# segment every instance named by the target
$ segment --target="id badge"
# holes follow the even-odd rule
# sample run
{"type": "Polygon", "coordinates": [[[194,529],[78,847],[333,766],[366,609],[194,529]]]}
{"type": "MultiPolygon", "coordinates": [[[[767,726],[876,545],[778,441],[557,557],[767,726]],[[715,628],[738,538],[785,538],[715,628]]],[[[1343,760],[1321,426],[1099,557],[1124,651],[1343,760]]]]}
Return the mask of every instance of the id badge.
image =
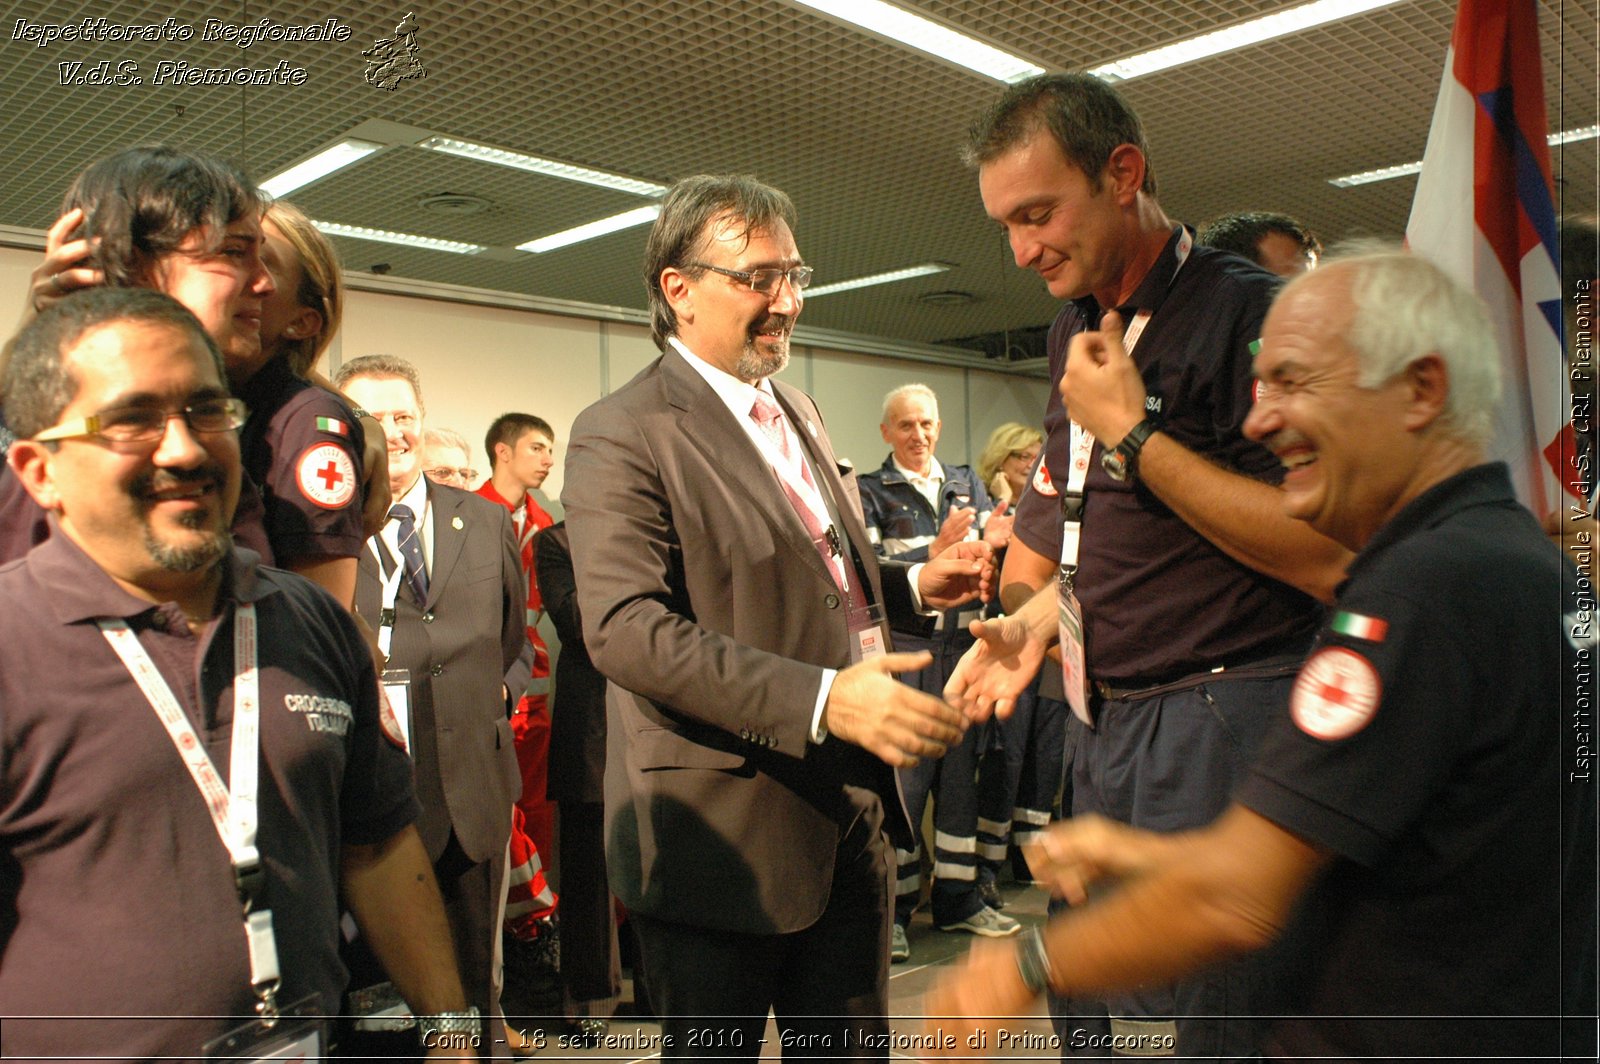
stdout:
{"type": "Polygon", "coordinates": [[[1094,723],[1088,708],[1088,692],[1082,608],[1068,580],[1060,580],[1058,584],[1058,629],[1061,657],[1063,685],[1067,703],[1078,718],[1092,728],[1094,723]]]}
{"type": "Polygon", "coordinates": [[[881,604],[873,604],[849,611],[850,649],[850,663],[856,664],[884,655],[888,650],[885,628],[885,614],[881,604]]]}
{"type": "Polygon", "coordinates": [[[410,738],[412,731],[412,710],[409,696],[410,678],[408,669],[385,669],[380,678],[382,690],[387,700],[389,710],[384,721],[386,731],[392,726],[406,753],[411,755],[410,738]]]}
{"type": "Polygon", "coordinates": [[[327,1057],[327,1040],[325,1027],[316,995],[309,995],[280,1013],[275,1020],[254,1019],[205,1044],[203,1051],[207,1060],[236,1062],[244,1064],[267,1061],[321,1061],[327,1057]]]}

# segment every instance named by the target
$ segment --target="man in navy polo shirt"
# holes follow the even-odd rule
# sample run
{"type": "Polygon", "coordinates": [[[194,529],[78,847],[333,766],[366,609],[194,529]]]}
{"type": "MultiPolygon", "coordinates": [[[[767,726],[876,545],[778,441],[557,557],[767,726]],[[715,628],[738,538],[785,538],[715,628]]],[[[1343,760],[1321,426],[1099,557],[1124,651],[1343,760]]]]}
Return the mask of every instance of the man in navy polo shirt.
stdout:
{"type": "MultiPolygon", "coordinates": [[[[1236,257],[1195,245],[1192,232],[1164,214],[1140,119],[1112,87],[1090,75],[1045,75],[1012,86],[974,128],[969,150],[986,212],[1005,230],[1018,267],[1033,270],[1064,304],[1048,335],[1053,378],[1061,387],[1047,403],[1044,468],[1021,499],[1002,577],[1002,601],[1012,614],[1040,587],[1054,616],[1059,571],[1080,637],[1066,648],[1074,677],[1067,696],[1078,712],[1072,768],[1073,814],[1099,813],[1136,826],[1167,830],[1204,824],[1220,812],[1284,694],[1321,614],[1315,597],[1328,598],[1349,557],[1344,548],[1282,514],[1274,456],[1241,432],[1252,403],[1250,351],[1279,279],[1236,257]],[[1068,355],[1070,342],[1114,310],[1127,322],[1128,353],[1103,365],[1068,355]]],[[[1255,1044],[1261,1031],[1250,1015],[1271,1014],[1284,977],[1267,958],[1167,986],[1149,986],[1099,1005],[1059,1004],[1058,1032],[1069,1053],[1077,1030],[1171,1040],[1180,1056],[1236,1056],[1255,1044]]]]}

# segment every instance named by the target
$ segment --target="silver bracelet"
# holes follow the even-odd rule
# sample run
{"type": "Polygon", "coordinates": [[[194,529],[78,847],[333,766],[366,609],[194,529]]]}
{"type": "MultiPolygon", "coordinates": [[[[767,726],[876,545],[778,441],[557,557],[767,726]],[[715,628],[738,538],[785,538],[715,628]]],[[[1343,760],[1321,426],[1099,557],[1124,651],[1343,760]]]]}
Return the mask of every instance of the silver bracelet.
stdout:
{"type": "MultiPolygon", "coordinates": [[[[466,1035],[475,1040],[480,1034],[480,1011],[475,1005],[466,1009],[447,1011],[418,1017],[418,1026],[423,1045],[427,1047],[442,1044],[440,1035],[466,1035]]],[[[449,1041],[449,1045],[455,1045],[456,1041],[449,1041]]],[[[462,1044],[471,1044],[463,1040],[462,1044]]]]}
{"type": "Polygon", "coordinates": [[[1052,972],[1044,942],[1042,930],[1036,927],[1028,930],[1018,940],[1015,954],[1018,970],[1024,985],[1031,995],[1037,995],[1049,988],[1052,981],[1052,972]]]}

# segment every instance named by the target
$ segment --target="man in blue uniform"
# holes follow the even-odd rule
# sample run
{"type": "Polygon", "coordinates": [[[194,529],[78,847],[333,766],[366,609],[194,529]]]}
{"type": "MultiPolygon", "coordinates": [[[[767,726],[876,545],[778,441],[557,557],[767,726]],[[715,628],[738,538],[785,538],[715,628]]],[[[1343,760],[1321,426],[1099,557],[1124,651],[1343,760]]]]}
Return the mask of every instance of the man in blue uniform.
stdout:
{"type": "MultiPolygon", "coordinates": [[[[1583,747],[1563,696],[1594,669],[1593,584],[1576,573],[1513,497],[1505,464],[1484,459],[1499,388],[1498,354],[1481,304],[1432,264],[1398,250],[1335,261],[1287,286],[1268,318],[1255,368],[1261,385],[1245,431],[1271,449],[1285,468],[1282,509],[1357,553],[1334,606],[1232,803],[1212,825],[1179,834],[1146,833],[1096,817],[1057,827],[1035,855],[1034,869],[1079,902],[1093,880],[1120,878],[1093,906],[1059,920],[1021,950],[978,955],[934,997],[927,1014],[1008,1015],[1046,984],[1066,992],[1167,980],[1278,937],[1314,886],[1323,892],[1328,920],[1308,940],[1309,982],[1264,1043],[1269,1057],[1288,1059],[1594,1057],[1596,796],[1591,779],[1574,771],[1583,747]],[[1562,1016],[1582,1013],[1589,1021],[1563,1031],[1562,1016]]],[[[1008,694],[992,664],[1014,654],[1037,661],[1055,620],[1031,604],[1026,615],[1000,622],[954,680],[971,710],[1008,694]]],[[[1075,338],[1071,356],[1107,365],[1126,357],[1120,320],[1110,315],[1103,330],[1075,338]]]]}
{"type": "MultiPolygon", "coordinates": [[[[936,393],[923,383],[898,386],[885,396],[880,432],[893,449],[879,470],[858,476],[867,533],[880,556],[909,563],[923,561],[955,543],[981,536],[997,551],[1005,548],[1010,536],[1010,518],[991,516],[994,506],[982,481],[969,466],[943,465],[934,455],[942,428],[936,393]]],[[[977,877],[977,800],[975,776],[987,728],[971,729],[942,759],[927,759],[897,772],[914,829],[920,827],[929,792],[935,792],[934,878],[931,893],[933,923],[940,929],[1000,938],[1017,933],[1022,925],[990,907],[980,893],[977,877]]],[[[908,652],[928,650],[934,663],[905,678],[912,687],[940,695],[958,658],[973,642],[965,626],[979,615],[978,603],[963,610],[950,610],[931,618],[904,619],[893,628],[896,648],[908,652]]],[[[919,838],[911,850],[897,849],[897,887],[890,959],[901,963],[911,956],[907,929],[920,897],[922,852],[919,838]]]]}

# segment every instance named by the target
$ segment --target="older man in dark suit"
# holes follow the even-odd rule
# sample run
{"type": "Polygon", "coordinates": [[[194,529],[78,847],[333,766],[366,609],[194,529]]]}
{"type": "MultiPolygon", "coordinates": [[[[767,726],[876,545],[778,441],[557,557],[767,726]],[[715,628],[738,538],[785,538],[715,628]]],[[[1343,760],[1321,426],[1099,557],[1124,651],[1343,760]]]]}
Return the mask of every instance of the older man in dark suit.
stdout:
{"type": "Polygon", "coordinates": [[[407,361],[390,355],[371,355],[344,363],[336,378],[337,387],[382,424],[387,434],[392,503],[389,522],[359,559],[355,605],[378,632],[389,670],[406,670],[408,680],[399,712],[409,716],[409,743],[422,815],[418,826],[443,891],[466,991],[487,1024],[485,1045],[497,1046],[495,955],[511,809],[521,787],[508,713],[528,685],[531,661],[524,629],[525,584],[507,511],[472,493],[433,483],[422,475],[423,400],[417,370],[407,361]]]}
{"type": "Polygon", "coordinates": [[[940,755],[961,736],[962,720],[947,704],[893,680],[891,673],[926,666],[928,655],[885,655],[885,613],[914,611],[916,590],[930,607],[969,599],[989,569],[981,543],[913,570],[886,567],[882,582],[864,529],[854,475],[837,461],[811,398],[769,378],[787,362],[789,339],[809,277],[792,236],[793,207],[784,194],[747,177],[700,177],[681,180],[668,195],[648,241],[646,276],[660,358],[625,387],[585,411],[573,427],[564,490],[586,640],[595,664],[608,679],[607,857],[612,886],[636,918],[670,1057],[757,1056],[768,1009],[809,1055],[886,1058],[888,920],[886,830],[910,838],[892,767],[940,755]]]}

